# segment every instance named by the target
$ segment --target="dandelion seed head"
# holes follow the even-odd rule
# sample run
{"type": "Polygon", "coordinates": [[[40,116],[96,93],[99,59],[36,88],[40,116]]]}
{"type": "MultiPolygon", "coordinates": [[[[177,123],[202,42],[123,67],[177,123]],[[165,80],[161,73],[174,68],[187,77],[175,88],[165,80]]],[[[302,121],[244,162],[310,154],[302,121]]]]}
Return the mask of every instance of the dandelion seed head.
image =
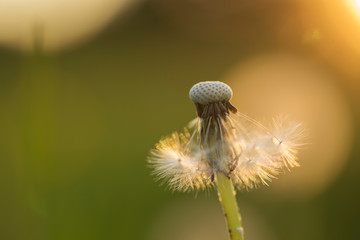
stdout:
{"type": "Polygon", "coordinates": [[[194,85],[190,90],[189,95],[191,100],[195,103],[206,105],[211,103],[220,102],[226,102],[230,100],[232,96],[232,89],[226,84],[222,82],[216,81],[207,81],[205,82],[200,82],[194,85]]]}
{"type": "Polygon", "coordinates": [[[190,98],[195,104],[198,117],[189,124],[189,130],[185,129],[183,133],[174,133],[169,137],[162,139],[151,153],[148,161],[153,169],[153,173],[173,190],[186,191],[196,189],[203,189],[211,185],[215,173],[222,173],[229,177],[239,189],[250,189],[262,184],[266,185],[281,172],[283,168],[288,168],[299,166],[297,159],[297,151],[302,145],[303,133],[301,125],[282,117],[275,118],[272,127],[268,128],[255,120],[239,112],[230,102],[232,91],[229,86],[221,82],[200,82],[192,87],[190,91],[190,98]]]}
{"type": "Polygon", "coordinates": [[[189,94],[190,98],[194,103],[196,107],[197,113],[199,117],[205,119],[209,117],[216,117],[223,116],[230,112],[236,113],[238,111],[234,106],[230,104],[229,100],[231,99],[232,95],[232,91],[230,87],[226,84],[218,81],[208,81],[204,82],[201,82],[194,85],[190,90],[189,94]]]}

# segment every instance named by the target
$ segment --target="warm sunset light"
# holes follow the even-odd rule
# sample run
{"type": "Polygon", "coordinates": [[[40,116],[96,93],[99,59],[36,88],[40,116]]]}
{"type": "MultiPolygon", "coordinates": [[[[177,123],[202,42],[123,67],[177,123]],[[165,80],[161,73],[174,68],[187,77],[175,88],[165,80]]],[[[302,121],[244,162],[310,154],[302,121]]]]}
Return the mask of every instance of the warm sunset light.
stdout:
{"type": "Polygon", "coordinates": [[[348,3],[348,5],[351,9],[355,16],[356,15],[360,20],[360,0],[349,0],[348,3]]]}
{"type": "Polygon", "coordinates": [[[355,8],[356,6],[357,10],[359,10],[360,12],[360,0],[354,0],[355,8]]]}

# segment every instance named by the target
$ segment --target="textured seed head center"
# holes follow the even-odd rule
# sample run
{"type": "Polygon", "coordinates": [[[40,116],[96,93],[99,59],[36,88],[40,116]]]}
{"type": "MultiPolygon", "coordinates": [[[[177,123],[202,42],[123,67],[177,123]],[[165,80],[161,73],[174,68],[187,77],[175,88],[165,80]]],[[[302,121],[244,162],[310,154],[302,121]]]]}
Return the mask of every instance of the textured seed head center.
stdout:
{"type": "Polygon", "coordinates": [[[230,100],[232,96],[232,91],[230,87],[226,84],[222,82],[216,81],[207,81],[205,82],[201,82],[196,84],[190,89],[190,93],[189,94],[190,98],[194,103],[198,103],[203,105],[207,105],[211,103],[220,102],[226,102],[230,100]]]}

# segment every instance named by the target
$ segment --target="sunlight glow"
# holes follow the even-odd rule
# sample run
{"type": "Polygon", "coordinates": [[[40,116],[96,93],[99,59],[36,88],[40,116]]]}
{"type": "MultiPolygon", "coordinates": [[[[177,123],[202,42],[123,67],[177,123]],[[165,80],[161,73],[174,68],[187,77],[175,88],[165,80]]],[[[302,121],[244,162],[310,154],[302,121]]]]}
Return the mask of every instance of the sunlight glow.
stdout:
{"type": "Polygon", "coordinates": [[[347,2],[348,4],[346,5],[348,5],[355,16],[360,19],[360,0],[348,0],[347,2]]]}
{"type": "Polygon", "coordinates": [[[360,11],[360,0],[354,0],[354,4],[356,8],[357,6],[357,10],[360,11]]]}

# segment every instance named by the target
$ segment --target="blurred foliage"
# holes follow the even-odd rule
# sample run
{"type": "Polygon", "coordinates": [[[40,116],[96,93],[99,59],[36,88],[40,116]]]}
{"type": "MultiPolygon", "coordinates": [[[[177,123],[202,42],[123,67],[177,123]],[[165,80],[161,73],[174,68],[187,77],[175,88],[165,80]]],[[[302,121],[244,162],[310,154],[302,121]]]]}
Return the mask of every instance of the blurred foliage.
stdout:
{"type": "MultiPolygon", "coordinates": [[[[213,201],[216,197],[214,192],[193,194],[170,193],[153,181],[145,161],[149,151],[160,137],[180,129],[196,116],[193,107],[187,96],[189,88],[198,81],[220,80],[232,65],[239,61],[262,51],[283,50],[308,55],[319,61],[343,82],[338,83],[339,87],[347,96],[357,122],[355,132],[354,146],[346,168],[335,182],[321,194],[306,202],[264,198],[272,188],[262,187],[258,190],[237,194],[241,205],[248,205],[260,212],[277,239],[360,239],[360,188],[356,185],[360,182],[359,143],[359,114],[357,88],[345,82],[347,78],[356,78],[336,69],[312,51],[312,46],[304,46],[292,40],[282,45],[270,30],[259,35],[253,33],[267,27],[264,23],[271,20],[262,7],[263,16],[253,17],[258,5],[253,4],[249,7],[247,15],[250,19],[241,25],[241,34],[235,38],[208,40],[206,35],[192,34],[168,19],[157,1],[144,4],[126,18],[120,17],[93,39],[78,47],[55,53],[23,53],[4,48],[0,48],[0,124],[1,128],[0,147],[0,239],[67,239],[150,239],[154,222],[166,206],[176,201],[194,202],[199,201],[213,201]]],[[[220,205],[212,211],[220,212],[220,205]]],[[[291,9],[296,9],[297,5],[291,5],[291,9]]],[[[237,29],[235,24],[230,30],[237,29]]]]}

